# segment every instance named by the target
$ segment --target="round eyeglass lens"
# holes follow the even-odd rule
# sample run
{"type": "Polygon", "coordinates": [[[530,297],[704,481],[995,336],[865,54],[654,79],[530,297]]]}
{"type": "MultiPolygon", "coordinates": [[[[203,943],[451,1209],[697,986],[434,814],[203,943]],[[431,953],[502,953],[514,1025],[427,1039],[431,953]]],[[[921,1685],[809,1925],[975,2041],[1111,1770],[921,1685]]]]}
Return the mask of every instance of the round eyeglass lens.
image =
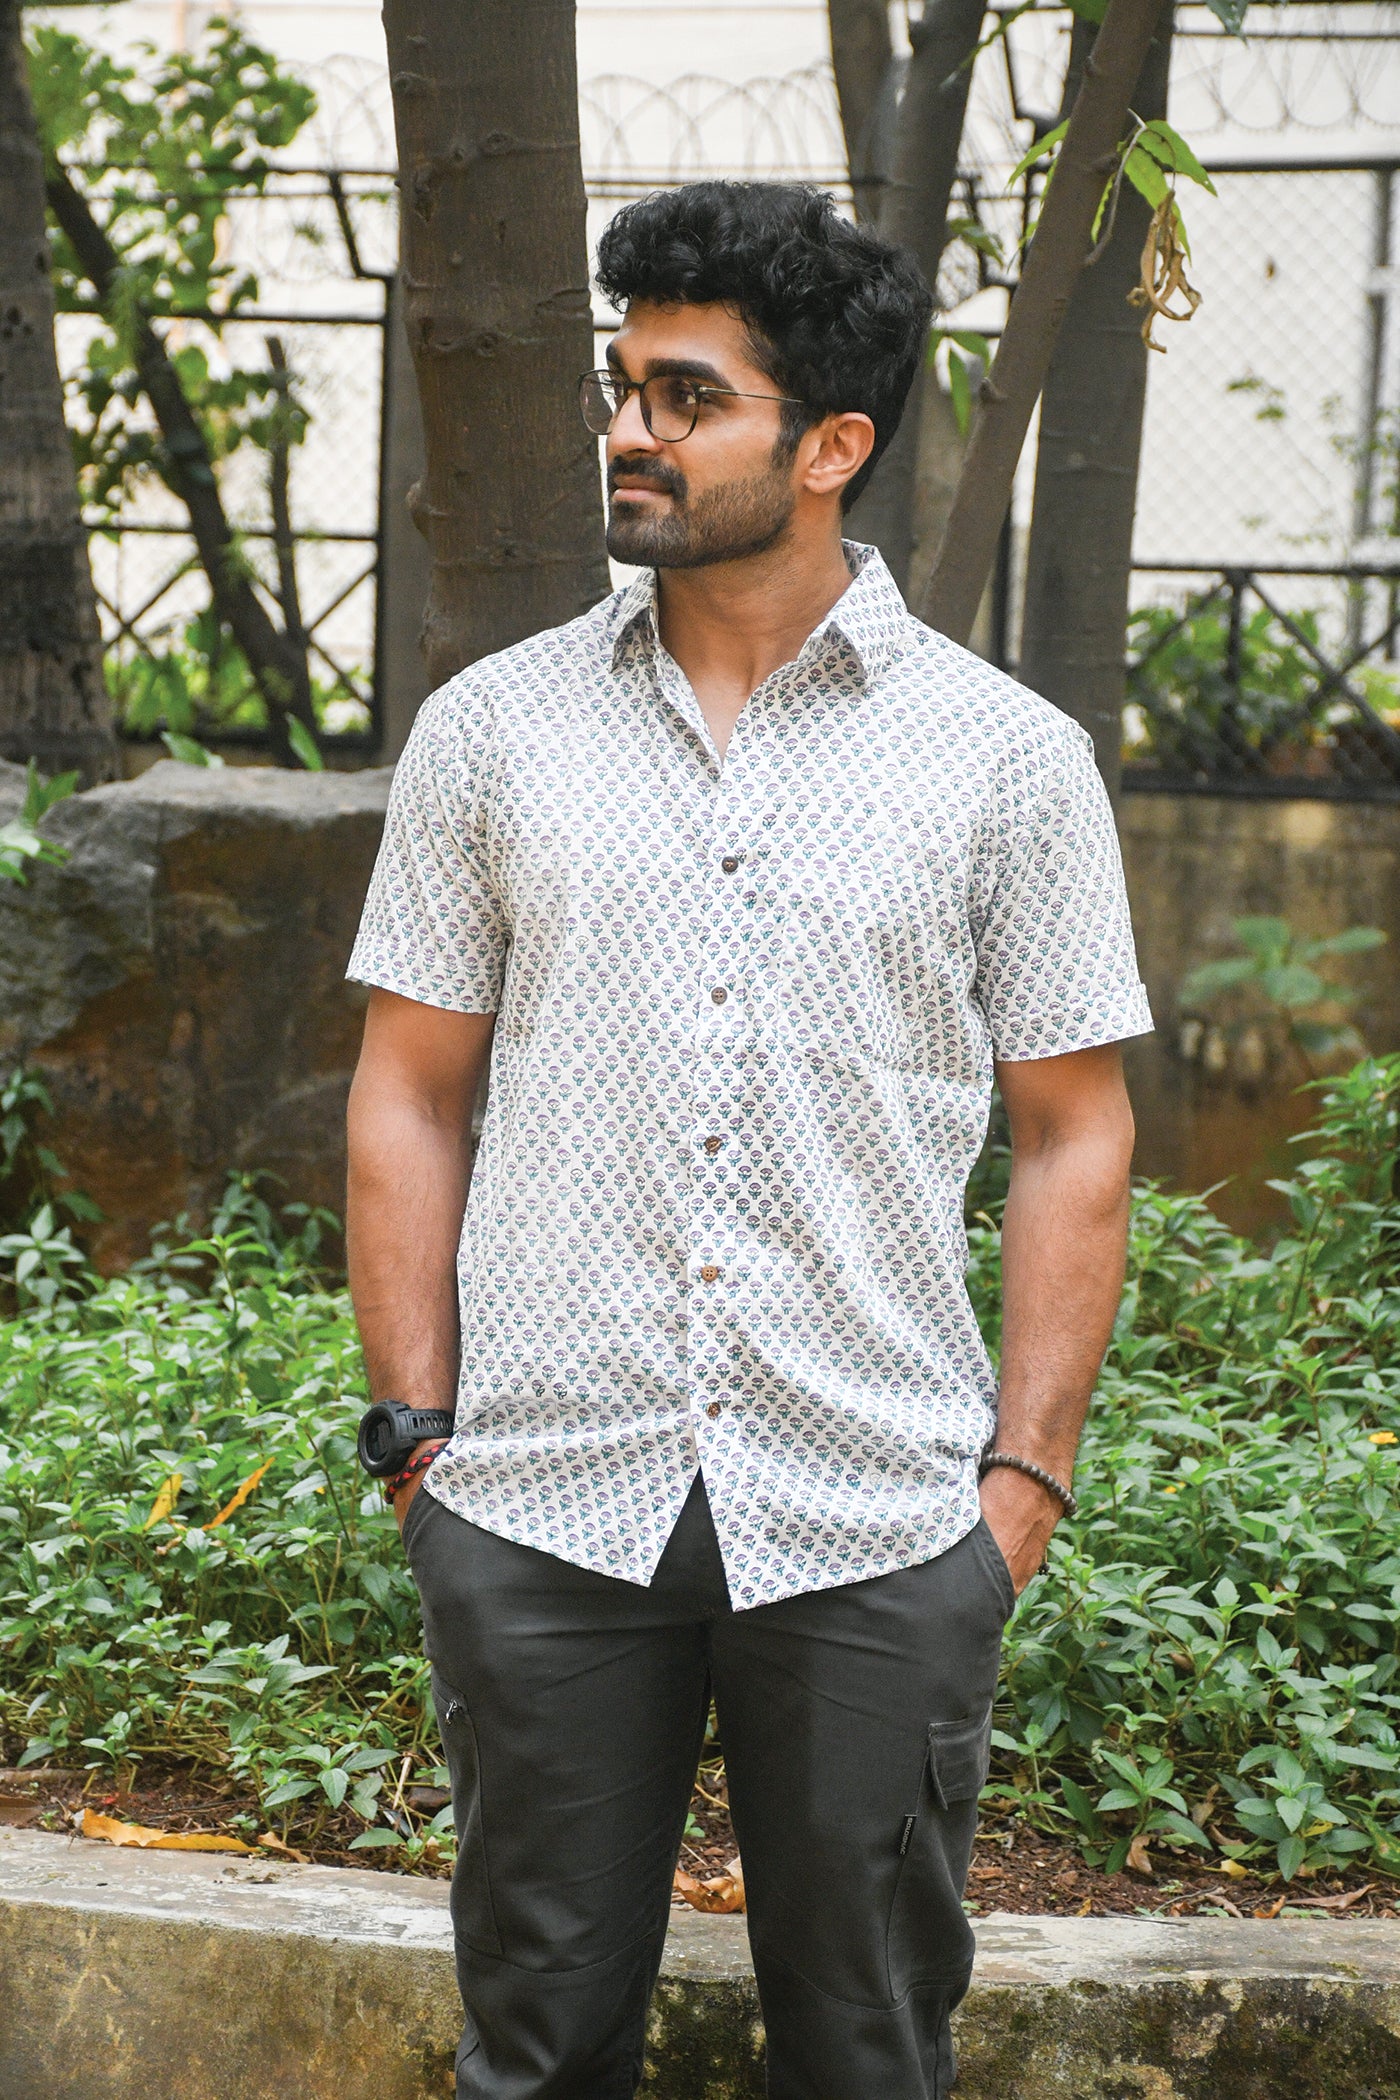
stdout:
{"type": "Polygon", "coordinates": [[[607,436],[620,405],[619,391],[605,374],[591,373],[584,376],[580,383],[580,404],[584,422],[590,432],[599,436],[607,436]]]}
{"type": "Polygon", "coordinates": [[[698,403],[693,385],[687,380],[671,377],[657,377],[648,381],[644,390],[644,408],[648,425],[653,435],[664,441],[678,441],[690,435],[697,421],[698,403]]]}

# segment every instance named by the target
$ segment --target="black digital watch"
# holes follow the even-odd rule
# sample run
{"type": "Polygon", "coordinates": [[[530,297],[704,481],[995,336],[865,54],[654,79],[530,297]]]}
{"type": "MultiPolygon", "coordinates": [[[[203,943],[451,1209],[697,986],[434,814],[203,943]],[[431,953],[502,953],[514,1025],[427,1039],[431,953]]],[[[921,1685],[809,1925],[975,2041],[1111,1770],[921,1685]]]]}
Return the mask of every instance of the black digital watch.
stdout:
{"type": "Polygon", "coordinates": [[[385,1400],[372,1405],[361,1418],[357,1441],[357,1450],[360,1466],[374,1478],[388,1478],[402,1469],[418,1444],[429,1438],[451,1436],[455,1418],[451,1411],[413,1406],[399,1401],[385,1400]]]}

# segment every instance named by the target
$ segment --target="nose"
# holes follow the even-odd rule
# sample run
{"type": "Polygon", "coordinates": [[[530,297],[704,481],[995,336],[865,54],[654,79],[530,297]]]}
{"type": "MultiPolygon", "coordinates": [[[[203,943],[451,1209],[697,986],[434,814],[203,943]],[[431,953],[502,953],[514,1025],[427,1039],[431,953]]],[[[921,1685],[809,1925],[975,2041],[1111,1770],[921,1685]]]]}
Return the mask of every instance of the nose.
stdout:
{"type": "Polygon", "coordinates": [[[609,460],[623,453],[656,452],[660,449],[659,443],[648,429],[642,414],[640,393],[634,392],[629,394],[614,420],[606,439],[606,453],[609,460]]]}

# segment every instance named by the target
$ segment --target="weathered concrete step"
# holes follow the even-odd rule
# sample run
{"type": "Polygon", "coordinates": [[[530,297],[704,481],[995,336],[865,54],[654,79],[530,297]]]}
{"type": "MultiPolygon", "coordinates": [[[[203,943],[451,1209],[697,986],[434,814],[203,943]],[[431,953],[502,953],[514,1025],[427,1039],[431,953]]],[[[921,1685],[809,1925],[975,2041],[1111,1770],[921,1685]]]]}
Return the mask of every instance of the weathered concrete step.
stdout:
{"type": "MultiPolygon", "coordinates": [[[[0,1830],[0,2100],[439,2100],[449,2095],[457,2016],[445,1886],[403,1877],[188,1855],[119,1851],[35,1832],[0,1830]]],[[[1385,1923],[1081,1920],[993,1917],[979,1925],[979,1976],[959,2019],[959,2100],[1400,2100],[1400,1926],[1385,1923]]],[[[658,1993],[646,2092],[652,2100],[760,2100],[763,2040],[741,1919],[676,1915],[658,1993]]],[[[880,2100],[878,2095],[830,2093],[811,2100],[880,2100]]]]}

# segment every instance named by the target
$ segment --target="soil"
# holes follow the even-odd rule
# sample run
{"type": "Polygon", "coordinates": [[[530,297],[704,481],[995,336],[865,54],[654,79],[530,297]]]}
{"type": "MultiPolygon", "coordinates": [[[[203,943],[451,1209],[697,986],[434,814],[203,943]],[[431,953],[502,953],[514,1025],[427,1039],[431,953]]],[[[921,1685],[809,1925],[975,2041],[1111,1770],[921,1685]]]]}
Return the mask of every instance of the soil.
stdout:
{"type": "MultiPolygon", "coordinates": [[[[1075,1846],[1036,1834],[1021,1823],[992,1818],[979,1831],[966,1892],[966,1907],[973,1916],[999,1912],[1078,1915],[1400,1918],[1400,1881],[1370,1869],[1282,1882],[1278,1875],[1225,1875],[1219,1861],[1202,1865],[1175,1857],[1147,1855],[1152,1872],[1107,1875],[1086,1865],[1075,1846]]],[[[86,1811],[175,1833],[216,1832],[255,1842],[269,1827],[252,1800],[198,1772],[146,1763],[130,1785],[116,1784],[110,1775],[45,1768],[0,1768],[0,1824],[60,1832],[76,1830],[86,1811]]],[[[737,1851],[726,1805],[723,1766],[717,1762],[702,1764],[679,1865],[699,1883],[729,1874],[737,1851]]],[[[294,1825],[271,1833],[273,1849],[319,1864],[402,1870],[405,1860],[395,1849],[351,1851],[349,1842],[363,1826],[352,1812],[329,1813],[318,1831],[294,1825]]],[[[409,1785],[397,1814],[406,1833],[423,1827],[448,1799],[439,1789],[409,1785]]],[[[431,1842],[413,1871],[441,1877],[449,1870],[431,1842]]]]}

